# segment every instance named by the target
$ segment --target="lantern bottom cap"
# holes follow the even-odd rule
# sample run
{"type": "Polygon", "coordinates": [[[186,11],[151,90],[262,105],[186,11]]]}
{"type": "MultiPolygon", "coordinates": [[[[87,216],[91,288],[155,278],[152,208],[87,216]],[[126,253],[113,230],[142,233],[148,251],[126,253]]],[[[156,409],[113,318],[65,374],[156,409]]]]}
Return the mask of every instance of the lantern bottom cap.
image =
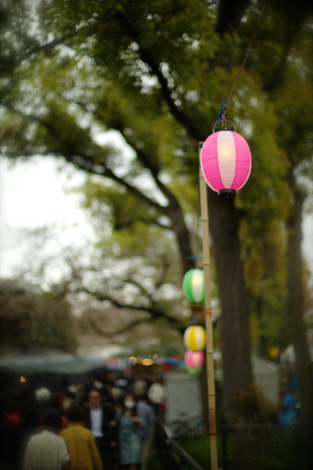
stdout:
{"type": "Polygon", "coordinates": [[[218,191],[218,196],[228,199],[230,199],[236,196],[236,190],[232,189],[223,189],[218,191]]]}

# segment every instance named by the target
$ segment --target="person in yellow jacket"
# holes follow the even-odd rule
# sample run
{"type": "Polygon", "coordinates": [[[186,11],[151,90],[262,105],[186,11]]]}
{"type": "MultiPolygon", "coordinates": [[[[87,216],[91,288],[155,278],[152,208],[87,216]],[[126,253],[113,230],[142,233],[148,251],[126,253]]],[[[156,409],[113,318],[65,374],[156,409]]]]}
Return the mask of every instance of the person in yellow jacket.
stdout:
{"type": "Polygon", "coordinates": [[[68,448],[70,456],[70,470],[103,470],[101,459],[98,451],[94,437],[90,430],[86,429],[83,424],[83,410],[81,406],[77,404],[71,404],[67,410],[67,415],[68,423],[66,428],[60,434],[64,439],[68,448]]]}

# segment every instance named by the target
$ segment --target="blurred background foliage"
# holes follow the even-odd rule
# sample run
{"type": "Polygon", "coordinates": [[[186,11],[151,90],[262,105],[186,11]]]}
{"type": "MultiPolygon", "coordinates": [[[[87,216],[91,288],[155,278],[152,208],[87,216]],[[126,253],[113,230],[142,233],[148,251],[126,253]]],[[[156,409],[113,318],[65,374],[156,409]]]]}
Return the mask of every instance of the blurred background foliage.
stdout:
{"type": "MultiPolygon", "coordinates": [[[[38,155],[59,158],[86,173],[86,183],[79,190],[83,206],[96,230],[98,241],[92,254],[69,252],[60,254],[67,268],[60,284],[66,295],[59,306],[66,324],[69,301],[77,314],[92,302],[146,312],[150,322],[165,320],[170,327],[182,332],[188,323],[188,308],[181,291],[181,276],[194,265],[192,257],[202,254],[199,215],[197,142],[203,140],[210,134],[223,100],[229,95],[251,37],[260,21],[260,28],[228,108],[229,118],[249,143],[253,157],[252,177],[230,208],[230,221],[216,216],[217,231],[212,231],[212,250],[216,272],[225,273],[235,262],[221,264],[222,249],[219,244],[219,235],[236,222],[229,236],[239,240],[234,257],[241,258],[245,282],[241,294],[250,308],[234,313],[234,318],[248,328],[252,319],[252,348],[268,359],[274,346],[282,350],[291,342],[295,344],[298,363],[307,363],[308,353],[305,320],[312,293],[309,287],[310,274],[301,263],[301,224],[303,213],[312,203],[312,6],[302,0],[295,5],[278,0],[272,2],[180,0],[83,1],[63,0],[31,2],[16,0],[1,3],[0,96],[0,155],[15,161],[38,155]],[[115,137],[110,141],[106,136],[108,131],[115,137]],[[300,336],[292,336],[293,331],[301,332],[300,336]]],[[[220,274],[214,277],[214,298],[220,297],[222,317],[231,324],[225,312],[234,307],[233,299],[222,293],[220,274]]],[[[45,284],[45,292],[22,294],[28,302],[46,302],[49,295],[54,306],[54,286],[45,284]]],[[[64,339],[61,332],[55,347],[74,348],[74,338],[64,339]]],[[[37,272],[37,283],[42,285],[49,260],[37,272]]],[[[130,318],[127,329],[147,319],[130,318]]],[[[243,336],[239,341],[249,349],[249,338],[243,336]]],[[[31,270],[24,267],[23,276],[26,280],[31,270]]],[[[231,345],[224,330],[224,344],[231,345]]],[[[34,332],[39,345],[44,340],[34,332]]]]}

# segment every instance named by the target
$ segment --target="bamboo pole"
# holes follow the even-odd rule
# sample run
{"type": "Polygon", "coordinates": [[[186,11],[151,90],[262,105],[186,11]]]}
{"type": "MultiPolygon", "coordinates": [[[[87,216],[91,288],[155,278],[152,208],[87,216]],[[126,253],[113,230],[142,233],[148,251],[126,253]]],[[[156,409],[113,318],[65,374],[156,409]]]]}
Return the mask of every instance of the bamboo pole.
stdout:
{"type": "MultiPolygon", "coordinates": [[[[203,258],[205,281],[205,316],[206,338],[206,355],[207,369],[208,391],[209,423],[210,439],[211,470],[218,470],[217,447],[216,424],[216,411],[215,390],[214,371],[213,348],[213,328],[212,317],[211,294],[210,258],[209,233],[209,220],[207,194],[207,187],[202,174],[201,168],[199,168],[200,197],[203,240],[203,258]]],[[[199,159],[200,161],[203,142],[199,142],[199,159]]]]}

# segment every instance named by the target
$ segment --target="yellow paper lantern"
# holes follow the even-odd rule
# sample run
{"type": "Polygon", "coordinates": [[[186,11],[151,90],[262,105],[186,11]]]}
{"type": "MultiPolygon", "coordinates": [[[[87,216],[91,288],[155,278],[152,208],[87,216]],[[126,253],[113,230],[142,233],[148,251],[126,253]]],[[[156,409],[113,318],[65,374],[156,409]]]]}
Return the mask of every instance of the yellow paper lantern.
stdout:
{"type": "Polygon", "coordinates": [[[269,354],[271,358],[275,359],[279,356],[280,352],[280,348],[276,346],[270,349],[269,354]]]}
{"type": "Polygon", "coordinates": [[[206,340],[206,334],[205,329],[201,326],[198,325],[194,326],[189,326],[185,331],[183,339],[186,348],[193,351],[201,351],[205,348],[206,340]]]}

